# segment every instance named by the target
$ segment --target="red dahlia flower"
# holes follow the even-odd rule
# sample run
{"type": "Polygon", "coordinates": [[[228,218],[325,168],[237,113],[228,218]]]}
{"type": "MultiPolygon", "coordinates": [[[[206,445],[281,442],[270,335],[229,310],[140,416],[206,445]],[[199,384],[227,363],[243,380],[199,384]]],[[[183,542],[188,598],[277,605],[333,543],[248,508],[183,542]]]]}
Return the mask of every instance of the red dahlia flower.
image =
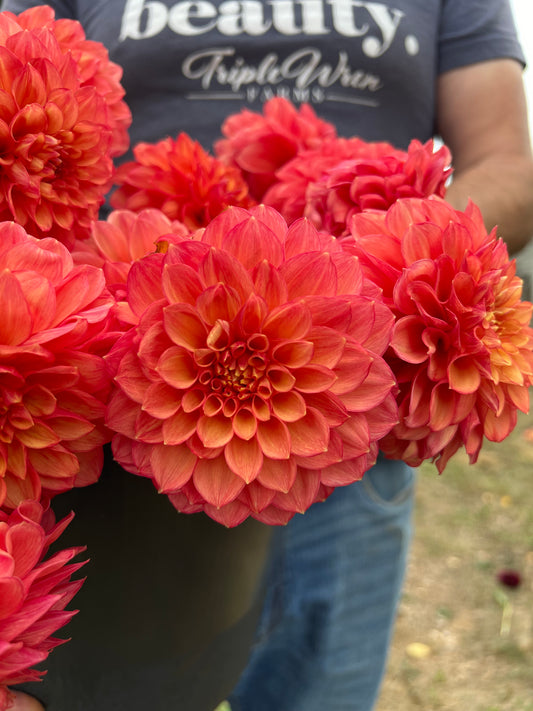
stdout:
{"type": "Polygon", "coordinates": [[[450,174],[450,151],[444,146],[435,152],[432,140],[423,145],[418,140],[413,140],[406,151],[399,150],[387,143],[367,143],[356,138],[352,139],[337,139],[323,144],[317,149],[302,152],[277,172],[276,182],[265,195],[264,201],[279,210],[290,221],[300,216],[307,216],[318,229],[339,236],[349,234],[351,217],[364,210],[387,210],[398,198],[415,197],[444,196],[446,181],[450,174]]]}
{"type": "Polygon", "coordinates": [[[325,140],[334,138],[337,134],[334,126],[318,118],[312,108],[305,103],[297,110],[288,100],[281,98],[274,98],[264,104],[262,115],[245,110],[229,117],[223,123],[222,132],[225,137],[215,143],[215,154],[226,163],[238,166],[242,171],[249,186],[251,195],[258,201],[262,201],[265,191],[276,181],[275,174],[277,170],[303,150],[319,147],[325,140]]]}
{"type": "Polygon", "coordinates": [[[112,175],[110,148],[112,132],[107,105],[94,86],[83,86],[78,65],[70,52],[64,52],[53,31],[47,26],[25,29],[10,12],[2,12],[0,16],[0,63],[2,70],[0,85],[0,220],[15,220],[36,237],[53,236],[70,246],[74,238],[88,236],[91,223],[96,217],[112,175]]]}
{"type": "Polygon", "coordinates": [[[76,63],[81,86],[94,88],[99,96],[104,100],[108,110],[108,120],[113,135],[109,154],[113,157],[123,154],[129,146],[129,136],[128,131],[132,119],[130,110],[124,100],[125,91],[120,82],[123,74],[122,68],[109,60],[108,51],[100,42],[87,40],[82,26],[79,22],[68,19],[54,20],[55,14],[52,8],[46,5],[41,5],[27,10],[17,16],[17,23],[25,30],[37,31],[45,27],[53,33],[63,53],[72,55],[76,63]]]}
{"type": "Polygon", "coordinates": [[[117,434],[112,441],[115,458],[128,470],[152,478],[160,492],[168,493],[177,509],[184,512],[202,511],[228,526],[236,526],[249,515],[266,523],[281,524],[331,493],[333,487],[355,482],[375,462],[378,441],[397,420],[392,375],[381,356],[389,342],[392,316],[371,284],[367,289],[357,260],[344,253],[335,238],[322,236],[306,221],[298,221],[289,228],[276,211],[260,206],[249,211],[230,207],[193,239],[170,245],[166,254],[151,255],[133,265],[128,278],[128,300],[140,323],[124,335],[109,355],[117,386],[108,407],[108,424],[117,434]]]}
{"type": "Polygon", "coordinates": [[[35,501],[24,501],[10,514],[0,510],[0,711],[4,711],[10,707],[11,701],[7,686],[29,681],[39,681],[45,672],[32,668],[46,659],[51,650],[65,641],[51,636],[61,627],[67,624],[76,611],[65,611],[66,607],[82,585],[84,580],[70,580],[71,576],[85,564],[69,562],[85,548],[72,548],[61,551],[44,560],[48,548],[60,535],[72,519],[72,515],[55,525],[49,511],[45,514],[41,505],[35,501]]]}
{"type": "Polygon", "coordinates": [[[109,381],[103,358],[98,354],[107,350],[106,320],[113,301],[105,286],[104,275],[100,269],[86,265],[75,267],[67,249],[53,238],[38,240],[27,235],[23,228],[13,223],[0,223],[0,302],[2,306],[0,330],[0,504],[13,509],[25,498],[40,499],[42,493],[52,494],[96,481],[102,467],[102,446],[109,438],[103,422],[104,406],[108,393],[109,381]]]}
{"type": "Polygon", "coordinates": [[[139,143],[134,149],[135,160],[121,165],[116,172],[115,183],[120,187],[112,194],[111,201],[112,206],[138,212],[147,208],[159,208],[170,220],[180,220],[190,231],[203,227],[229,205],[248,207],[254,203],[248,193],[248,189],[240,172],[237,168],[227,166],[209,154],[186,134],[182,133],[175,140],[169,137],[155,144],[139,143]]]}
{"type": "Polygon", "coordinates": [[[522,282],[515,274],[515,263],[509,260],[506,246],[493,232],[487,234],[479,211],[472,203],[463,214],[437,198],[428,200],[401,200],[386,213],[360,214],[353,219],[353,236],[342,241],[346,250],[358,256],[366,274],[382,287],[385,299],[392,307],[396,320],[391,343],[393,352],[389,362],[399,382],[400,423],[379,443],[386,455],[416,466],[426,459],[435,459],[440,472],[455,452],[464,445],[472,463],[477,459],[484,437],[492,441],[502,441],[515,427],[517,410],[527,411],[529,406],[528,389],[533,382],[533,330],[529,327],[533,306],[521,300],[522,282]]]}

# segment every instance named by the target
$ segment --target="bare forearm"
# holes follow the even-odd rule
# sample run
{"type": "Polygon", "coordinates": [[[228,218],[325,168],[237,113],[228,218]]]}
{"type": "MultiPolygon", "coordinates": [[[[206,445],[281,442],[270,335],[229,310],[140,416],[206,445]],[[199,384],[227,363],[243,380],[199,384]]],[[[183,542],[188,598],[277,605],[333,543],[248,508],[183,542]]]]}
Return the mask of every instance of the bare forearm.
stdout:
{"type": "Polygon", "coordinates": [[[498,235],[507,243],[510,254],[520,250],[533,236],[533,162],[528,159],[494,157],[476,166],[457,171],[446,195],[447,200],[457,209],[463,210],[470,198],[481,210],[487,229],[497,226],[498,235]]]}

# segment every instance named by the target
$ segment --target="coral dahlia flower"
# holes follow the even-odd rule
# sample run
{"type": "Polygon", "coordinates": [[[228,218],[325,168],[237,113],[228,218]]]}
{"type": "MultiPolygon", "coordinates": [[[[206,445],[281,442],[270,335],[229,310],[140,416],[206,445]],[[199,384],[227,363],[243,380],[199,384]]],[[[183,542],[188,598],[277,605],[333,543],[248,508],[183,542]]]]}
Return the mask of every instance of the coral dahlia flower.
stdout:
{"type": "Polygon", "coordinates": [[[10,515],[0,509],[0,711],[10,708],[12,699],[7,686],[29,681],[39,681],[45,672],[32,668],[45,660],[52,649],[65,641],[51,635],[68,622],[77,611],[66,611],[66,607],[82,585],[84,580],[71,580],[71,576],[85,564],[70,561],[85,548],[72,548],[60,551],[45,559],[48,548],[61,534],[71,520],[72,515],[55,525],[50,511],[45,512],[37,501],[24,501],[10,515]]]}
{"type": "Polygon", "coordinates": [[[129,135],[128,130],[132,122],[131,112],[124,99],[125,91],[121,84],[123,72],[122,67],[109,60],[108,52],[102,43],[88,40],[81,24],[77,21],[69,19],[55,19],[54,10],[46,4],[27,9],[16,17],[17,23],[25,30],[36,31],[44,27],[53,33],[63,53],[72,55],[76,63],[81,87],[92,87],[104,101],[108,110],[108,119],[112,134],[110,153],[112,158],[124,153],[129,145],[129,135]]]}
{"type": "Polygon", "coordinates": [[[109,355],[117,386],[109,402],[107,423],[117,433],[112,441],[115,458],[129,471],[152,478],[159,491],[168,494],[180,512],[202,511],[227,526],[236,526],[249,516],[270,524],[285,524],[294,514],[327,497],[334,488],[359,479],[377,458],[377,442],[397,420],[393,376],[381,355],[389,343],[392,315],[380,300],[378,289],[365,283],[358,261],[343,251],[334,237],[321,235],[304,219],[288,227],[278,212],[264,206],[251,209],[229,208],[192,239],[169,245],[166,255],[151,255],[133,265],[128,276],[128,299],[140,322],[125,334],[109,355]]]}
{"type": "Polygon", "coordinates": [[[298,109],[285,98],[273,98],[264,104],[262,115],[244,109],[240,113],[229,116],[222,125],[223,137],[214,144],[215,154],[226,163],[238,166],[244,174],[252,196],[262,202],[265,191],[276,181],[275,172],[302,150],[315,148],[321,145],[323,141],[334,138],[337,134],[334,126],[318,118],[309,104],[304,104],[298,109]]]}
{"type": "Polygon", "coordinates": [[[203,227],[229,205],[248,207],[255,203],[248,194],[248,188],[238,168],[228,166],[206,152],[198,142],[194,141],[184,132],[175,139],[169,137],[154,144],[140,143],[134,147],[134,160],[121,165],[117,170],[114,182],[120,187],[112,194],[110,202],[116,208],[138,212],[148,208],[160,209],[169,219],[181,221],[188,229],[193,230],[203,227]]]}
{"type": "Polygon", "coordinates": [[[395,313],[396,321],[391,342],[392,350],[389,362],[398,380],[400,421],[379,445],[387,455],[416,466],[426,459],[434,459],[440,472],[454,453],[463,445],[473,464],[477,459],[484,437],[491,441],[502,441],[515,427],[518,410],[526,412],[529,406],[529,388],[533,382],[533,330],[529,327],[533,305],[521,300],[522,280],[515,275],[515,263],[509,259],[506,246],[494,231],[487,235],[479,209],[471,203],[463,214],[437,198],[426,200],[400,200],[387,213],[355,215],[352,226],[353,234],[341,241],[347,251],[358,256],[366,274],[382,287],[385,299],[395,313]]]}
{"type": "Polygon", "coordinates": [[[104,100],[94,86],[83,84],[79,68],[72,53],[64,51],[49,24],[26,29],[9,11],[0,14],[0,63],[2,67],[0,86],[0,220],[15,220],[36,237],[53,236],[70,246],[75,236],[82,238],[89,235],[90,225],[97,215],[112,175],[111,147],[112,131],[108,109],[104,100]]]}
{"type": "Polygon", "coordinates": [[[323,144],[316,149],[302,152],[277,172],[276,182],[265,195],[264,202],[277,208],[289,221],[301,215],[308,217],[318,229],[339,236],[348,234],[352,216],[364,210],[386,210],[399,198],[414,197],[444,196],[446,181],[450,174],[450,152],[444,145],[435,152],[433,141],[422,144],[414,139],[405,152],[387,143],[369,143],[356,139],[339,139],[323,144]]]}
{"type": "Polygon", "coordinates": [[[21,226],[12,223],[0,223],[0,302],[3,308],[0,323],[0,505],[13,509],[26,498],[40,499],[42,494],[50,495],[97,480],[102,467],[102,446],[109,438],[103,421],[110,380],[102,356],[110,345],[106,322],[113,300],[106,288],[102,270],[88,265],[74,266],[70,253],[56,240],[49,238],[38,240],[28,235],[21,226]]]}

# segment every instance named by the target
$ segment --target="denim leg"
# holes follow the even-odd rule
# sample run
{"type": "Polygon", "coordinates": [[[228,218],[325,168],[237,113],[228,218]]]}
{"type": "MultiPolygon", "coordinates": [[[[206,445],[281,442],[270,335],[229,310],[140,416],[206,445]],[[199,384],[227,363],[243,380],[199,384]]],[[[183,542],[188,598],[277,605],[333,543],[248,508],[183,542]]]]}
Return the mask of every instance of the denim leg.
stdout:
{"type": "Polygon", "coordinates": [[[382,677],[404,574],[410,537],[415,472],[402,463],[381,458],[360,482],[336,490],[326,502],[314,505],[304,516],[297,516],[285,527],[276,530],[267,575],[267,594],[255,644],[248,665],[231,697],[232,711],[368,711],[374,706],[382,677]]]}

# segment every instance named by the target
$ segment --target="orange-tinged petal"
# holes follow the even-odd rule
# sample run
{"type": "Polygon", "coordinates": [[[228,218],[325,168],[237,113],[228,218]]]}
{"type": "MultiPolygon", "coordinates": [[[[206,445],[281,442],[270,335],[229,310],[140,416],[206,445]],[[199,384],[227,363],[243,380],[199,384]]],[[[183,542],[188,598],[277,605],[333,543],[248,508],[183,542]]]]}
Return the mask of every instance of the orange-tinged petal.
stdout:
{"type": "Polygon", "coordinates": [[[251,270],[258,264],[265,260],[277,267],[281,263],[283,256],[282,244],[277,235],[263,222],[252,216],[237,225],[227,232],[222,241],[222,247],[238,259],[240,263],[244,265],[246,269],[251,270]]]}
{"type": "Polygon", "coordinates": [[[234,436],[224,448],[224,453],[226,461],[231,470],[240,477],[248,484],[256,478],[261,468],[263,461],[263,454],[256,438],[248,440],[244,440],[234,436]]]}
{"type": "Polygon", "coordinates": [[[305,393],[313,393],[325,391],[329,389],[334,390],[333,385],[339,381],[336,374],[337,368],[335,372],[321,365],[309,365],[292,370],[292,374],[296,377],[294,388],[305,393]]]}
{"type": "Polygon", "coordinates": [[[306,456],[310,456],[327,451],[330,435],[330,429],[324,417],[319,411],[308,407],[305,416],[294,422],[288,423],[291,441],[291,452],[295,455],[306,456]]]}
{"type": "Polygon", "coordinates": [[[307,335],[311,327],[312,323],[311,315],[308,309],[300,302],[290,302],[272,310],[265,320],[263,327],[263,332],[270,339],[304,339],[307,335]]]}
{"type": "Polygon", "coordinates": [[[241,407],[235,414],[232,419],[233,430],[238,437],[244,440],[249,440],[253,438],[257,431],[257,420],[251,409],[247,407],[241,407]]]}
{"type": "Polygon", "coordinates": [[[273,413],[277,418],[285,422],[294,422],[302,418],[306,413],[307,409],[305,400],[300,393],[294,391],[276,393],[271,397],[271,402],[273,413]]]}
{"type": "Polygon", "coordinates": [[[232,472],[225,461],[224,457],[219,457],[213,460],[199,460],[194,471],[193,476],[194,485],[207,502],[218,508],[230,503],[236,499],[246,484],[243,479],[232,472]]]}
{"type": "Polygon", "coordinates": [[[266,421],[258,422],[257,439],[265,456],[271,459],[289,459],[291,451],[291,441],[289,431],[287,425],[275,417],[272,417],[266,421]]]}
{"type": "Polygon", "coordinates": [[[285,493],[278,492],[272,502],[277,508],[289,511],[303,513],[317,500],[320,484],[320,472],[299,469],[299,474],[289,492],[285,493]]]}
{"type": "Polygon", "coordinates": [[[175,344],[191,351],[205,346],[207,337],[207,329],[204,323],[195,310],[190,306],[186,304],[173,304],[164,308],[164,324],[166,332],[175,344]]]}
{"type": "Polygon", "coordinates": [[[241,306],[241,302],[239,296],[235,290],[227,287],[222,284],[218,284],[203,291],[196,301],[196,307],[201,318],[206,324],[213,324],[219,319],[233,320],[237,314],[241,306]]]}
{"type": "Polygon", "coordinates": [[[275,346],[272,350],[272,358],[279,363],[289,368],[299,368],[308,364],[313,357],[314,353],[314,344],[312,341],[298,340],[293,341],[284,341],[275,346]]]}
{"type": "Polygon", "coordinates": [[[142,402],[142,409],[147,412],[150,416],[160,419],[164,419],[175,414],[180,406],[180,398],[175,389],[164,382],[157,382],[151,384],[146,390],[142,402]]]}
{"type": "Polygon", "coordinates": [[[159,360],[156,370],[163,380],[169,385],[178,389],[186,389],[192,386],[196,382],[198,375],[198,371],[192,355],[181,347],[171,347],[162,354],[159,360]]]}
{"type": "Polygon", "coordinates": [[[192,267],[184,264],[166,264],[163,270],[163,287],[166,297],[170,303],[186,303],[192,305],[196,304],[196,300],[202,292],[203,286],[198,275],[192,267]]]}
{"type": "Polygon", "coordinates": [[[230,441],[233,436],[233,429],[231,419],[227,418],[221,413],[213,417],[203,415],[198,419],[197,430],[198,435],[204,446],[214,448],[224,446],[230,441]]]}
{"type": "Polygon", "coordinates": [[[187,413],[180,411],[163,421],[162,430],[164,445],[178,445],[183,443],[189,439],[196,431],[197,425],[197,417],[195,413],[187,413]]]}
{"type": "Polygon", "coordinates": [[[269,489],[286,493],[293,485],[297,475],[297,466],[294,459],[273,459],[265,457],[261,468],[257,477],[257,482],[269,489]]]}
{"type": "Polygon", "coordinates": [[[2,304],[2,316],[0,320],[0,343],[7,345],[18,345],[25,341],[30,335],[32,331],[32,320],[29,307],[18,280],[9,272],[6,270],[0,274],[0,301],[2,304]]]}
{"type": "Polygon", "coordinates": [[[154,480],[158,488],[159,493],[168,493],[180,489],[188,482],[192,475],[198,459],[190,450],[189,448],[183,445],[169,446],[160,444],[153,447],[150,454],[150,462],[154,480]]]}
{"type": "Polygon", "coordinates": [[[479,387],[481,380],[479,369],[471,356],[457,357],[448,365],[448,375],[450,387],[459,393],[466,394],[475,392],[479,387]]]}
{"type": "Polygon", "coordinates": [[[61,439],[52,429],[42,422],[36,422],[34,425],[27,429],[17,431],[17,437],[21,443],[32,450],[45,449],[58,443],[61,439]]]}

